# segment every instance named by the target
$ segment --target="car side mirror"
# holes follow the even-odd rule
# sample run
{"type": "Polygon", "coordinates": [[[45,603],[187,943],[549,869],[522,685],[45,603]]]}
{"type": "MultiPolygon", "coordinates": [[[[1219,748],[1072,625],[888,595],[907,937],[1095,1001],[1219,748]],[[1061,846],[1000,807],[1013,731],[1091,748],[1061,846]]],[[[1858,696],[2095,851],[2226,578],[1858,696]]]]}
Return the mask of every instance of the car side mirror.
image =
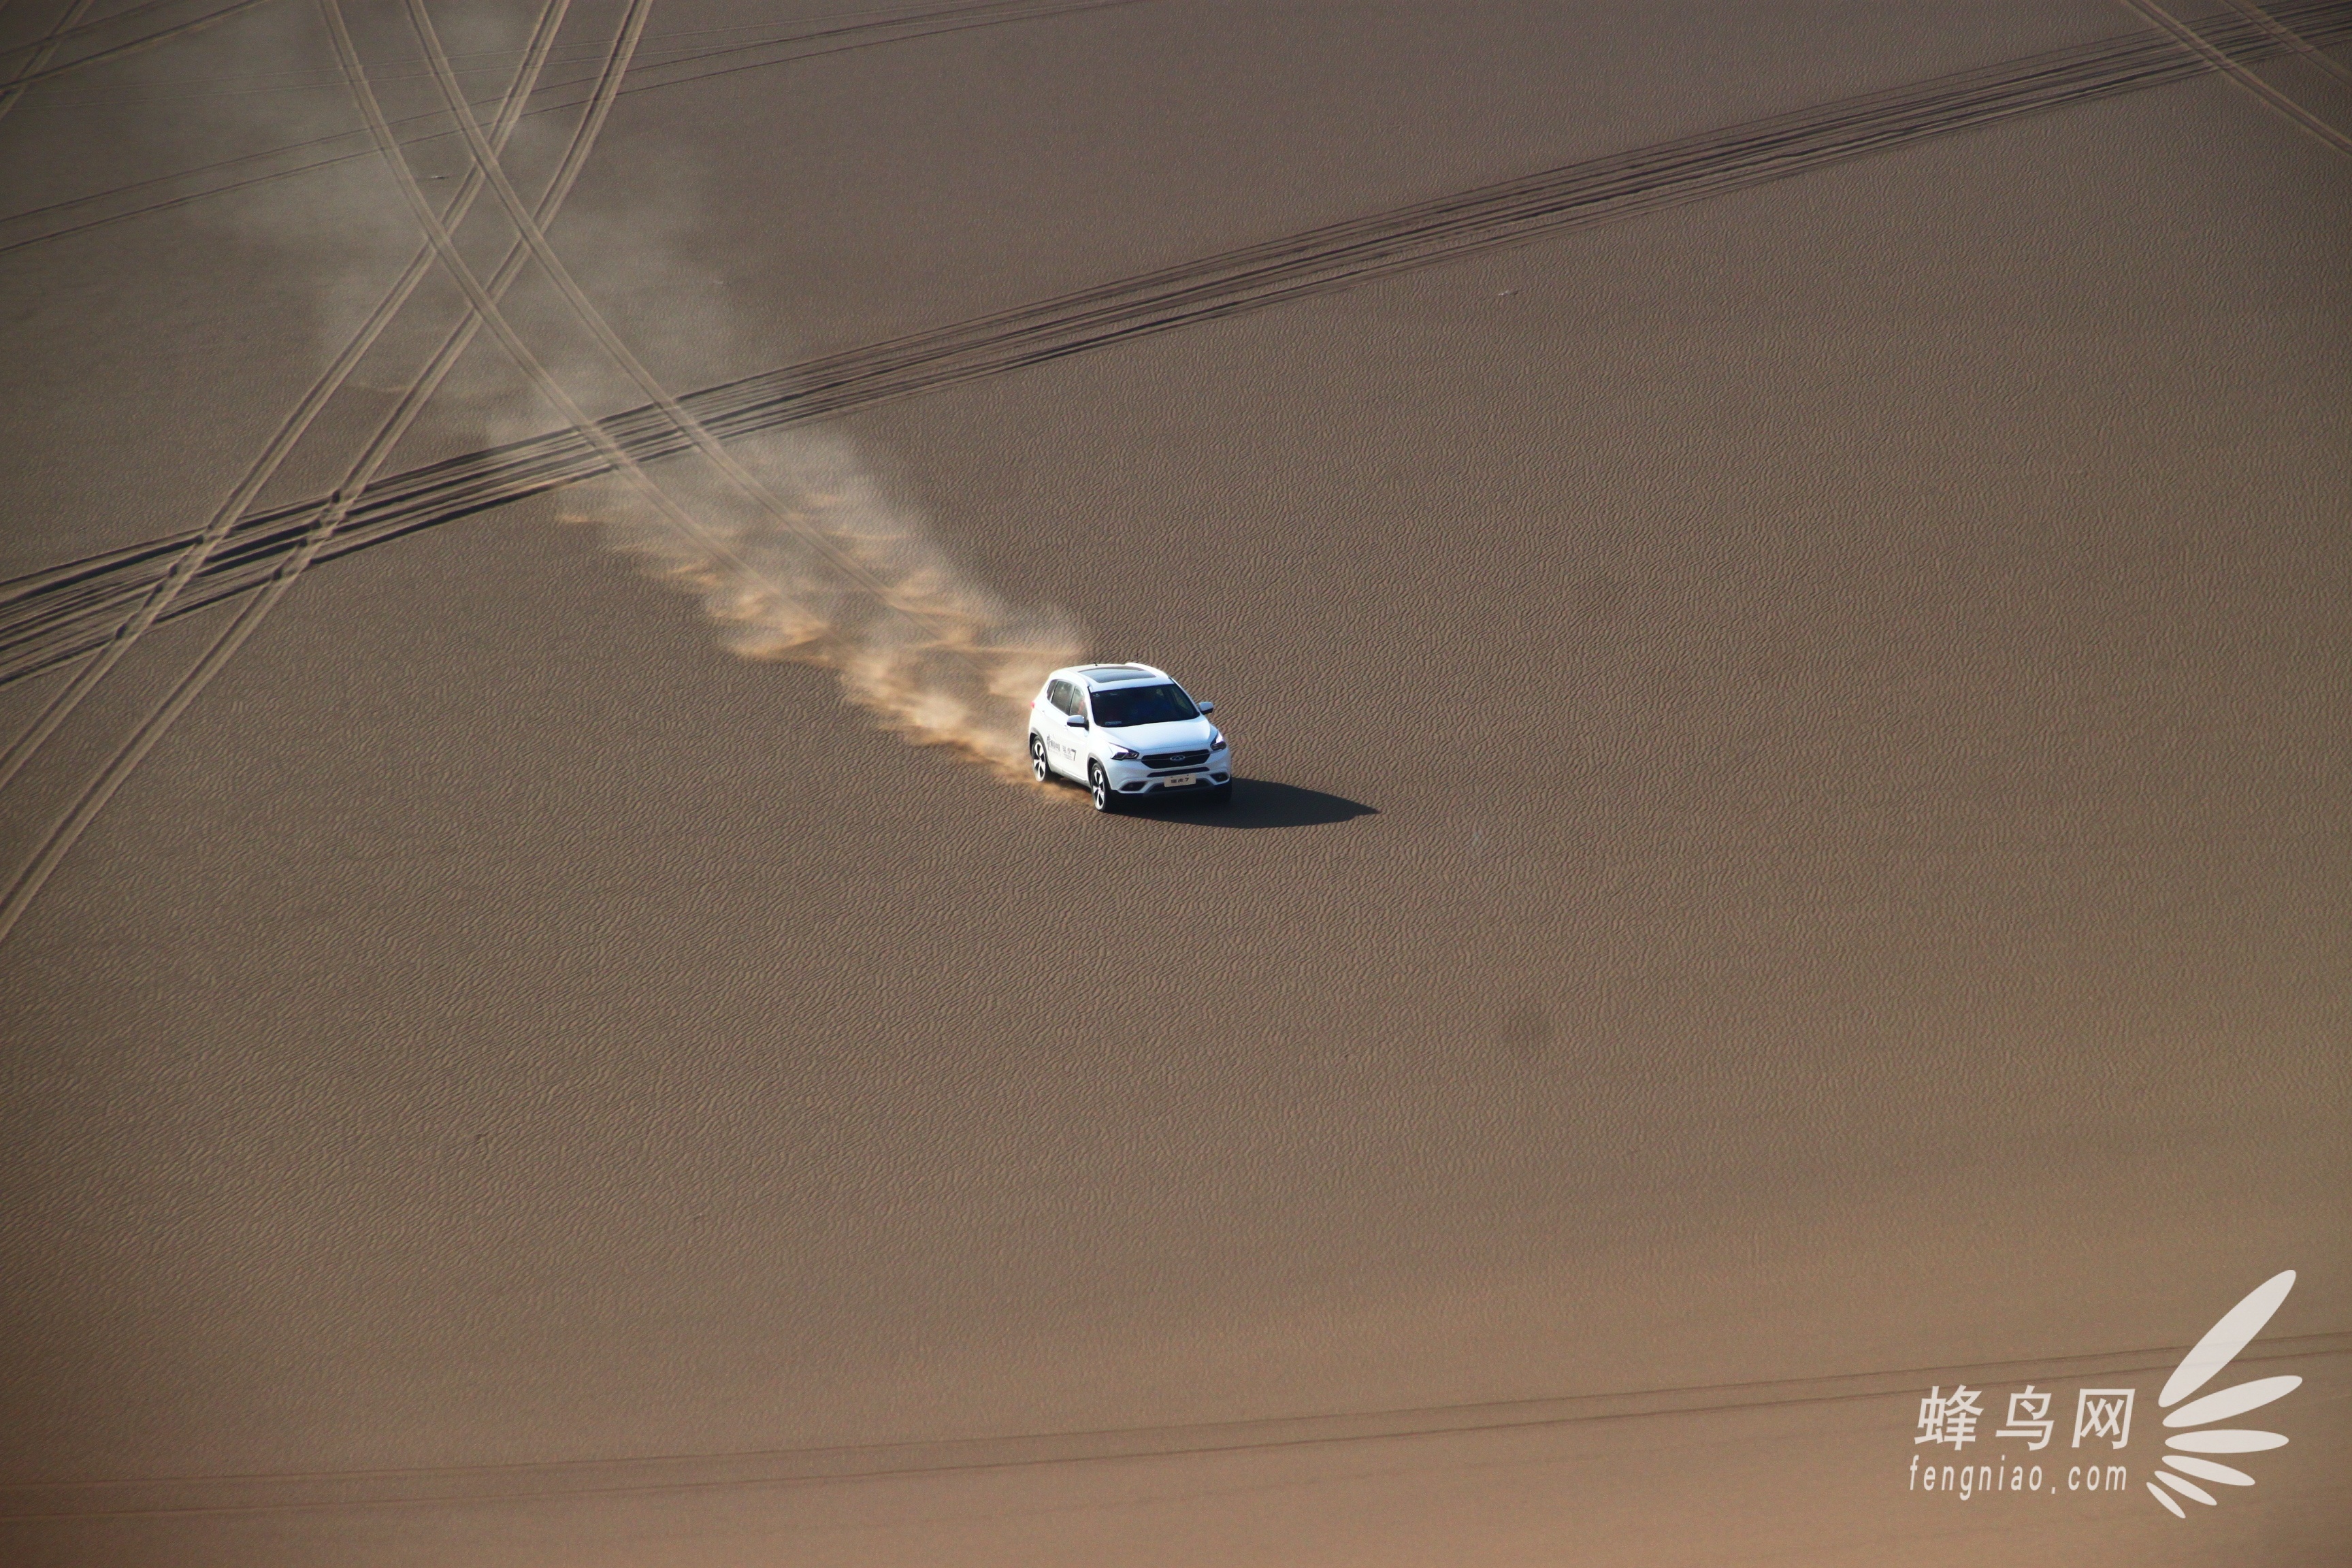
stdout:
{"type": "Polygon", "coordinates": [[[1216,705],[1213,701],[1202,701],[1197,704],[1200,712],[1205,715],[1213,712],[1216,705]]]}
{"type": "Polygon", "coordinates": [[[1089,722],[1084,714],[1072,714],[1067,716],[1066,723],[1068,728],[1075,729],[1087,729],[1089,722]]]}

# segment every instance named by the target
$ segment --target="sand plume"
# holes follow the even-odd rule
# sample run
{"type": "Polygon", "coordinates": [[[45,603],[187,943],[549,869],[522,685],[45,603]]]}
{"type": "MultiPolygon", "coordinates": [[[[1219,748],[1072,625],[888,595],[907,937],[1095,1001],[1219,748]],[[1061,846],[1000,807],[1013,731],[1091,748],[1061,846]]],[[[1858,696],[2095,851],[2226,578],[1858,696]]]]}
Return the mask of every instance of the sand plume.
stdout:
{"type": "Polygon", "coordinates": [[[1016,609],[957,567],[913,510],[886,496],[843,437],[799,431],[738,454],[791,513],[780,520],[723,485],[671,468],[658,471],[663,489],[693,514],[703,533],[692,534],[619,485],[604,481],[571,498],[565,519],[600,523],[610,544],[643,560],[654,573],[695,593],[730,649],[748,658],[794,660],[835,670],[847,699],[914,743],[948,746],[1011,777],[1025,777],[1026,705],[1048,670],[1079,658],[1079,631],[1059,612],[1016,609]]]}

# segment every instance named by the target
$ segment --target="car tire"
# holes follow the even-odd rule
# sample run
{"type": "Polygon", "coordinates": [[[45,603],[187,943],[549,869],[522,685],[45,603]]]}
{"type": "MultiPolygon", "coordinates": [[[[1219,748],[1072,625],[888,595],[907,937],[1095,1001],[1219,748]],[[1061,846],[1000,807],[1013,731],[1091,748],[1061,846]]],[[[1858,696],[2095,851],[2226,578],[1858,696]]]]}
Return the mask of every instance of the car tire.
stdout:
{"type": "Polygon", "coordinates": [[[1090,763],[1088,769],[1088,783],[1093,805],[1096,810],[1107,813],[1116,811],[1120,804],[1118,796],[1111,788],[1105,771],[1099,763],[1090,763]]]}
{"type": "Polygon", "coordinates": [[[1049,782],[1052,777],[1052,771],[1046,756],[1042,738],[1033,732],[1029,738],[1029,748],[1033,777],[1035,782],[1042,784],[1049,782]]]}
{"type": "Polygon", "coordinates": [[[1213,809],[1221,809],[1230,806],[1233,797],[1233,784],[1229,782],[1223,784],[1213,786],[1208,794],[1206,805],[1213,809]]]}

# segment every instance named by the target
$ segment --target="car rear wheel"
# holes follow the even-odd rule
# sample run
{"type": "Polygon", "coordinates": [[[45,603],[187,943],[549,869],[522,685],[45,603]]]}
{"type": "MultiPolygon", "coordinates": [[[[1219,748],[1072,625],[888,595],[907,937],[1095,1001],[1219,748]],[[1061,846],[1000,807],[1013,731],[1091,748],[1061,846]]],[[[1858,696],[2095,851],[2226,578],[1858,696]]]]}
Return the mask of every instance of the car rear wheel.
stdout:
{"type": "Polygon", "coordinates": [[[1098,762],[1089,763],[1088,779],[1092,803],[1096,810],[1102,812],[1115,811],[1119,804],[1118,795],[1112,791],[1102,765],[1098,762]]]}
{"type": "Polygon", "coordinates": [[[1029,748],[1033,777],[1037,782],[1042,784],[1049,781],[1051,773],[1042,739],[1034,733],[1029,736],[1029,748]]]}

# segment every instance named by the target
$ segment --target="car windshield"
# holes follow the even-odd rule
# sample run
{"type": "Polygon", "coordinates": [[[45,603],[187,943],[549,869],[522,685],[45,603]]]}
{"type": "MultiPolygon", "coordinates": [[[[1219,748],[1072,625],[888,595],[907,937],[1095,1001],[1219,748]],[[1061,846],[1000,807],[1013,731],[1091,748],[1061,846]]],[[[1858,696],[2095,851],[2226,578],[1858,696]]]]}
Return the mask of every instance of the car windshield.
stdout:
{"type": "Polygon", "coordinates": [[[1096,690],[1092,695],[1094,721],[1109,729],[1187,720],[1198,717],[1198,710],[1182,690],[1171,683],[1096,690]]]}

